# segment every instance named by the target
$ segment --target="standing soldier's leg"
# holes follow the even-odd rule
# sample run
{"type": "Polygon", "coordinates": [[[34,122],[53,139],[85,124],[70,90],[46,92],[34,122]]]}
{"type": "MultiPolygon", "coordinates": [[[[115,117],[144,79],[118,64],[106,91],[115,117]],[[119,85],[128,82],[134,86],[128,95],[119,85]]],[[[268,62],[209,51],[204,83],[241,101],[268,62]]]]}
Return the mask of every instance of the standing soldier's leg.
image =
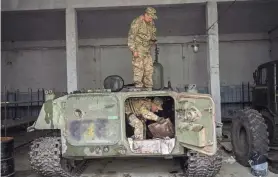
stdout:
{"type": "Polygon", "coordinates": [[[144,71],[143,62],[143,58],[139,57],[133,57],[132,63],[133,67],[133,81],[135,85],[135,87],[143,87],[143,85],[142,80],[144,71]]]}
{"type": "Polygon", "coordinates": [[[142,122],[143,121],[141,121],[133,114],[132,114],[128,117],[129,123],[134,129],[134,133],[135,139],[139,140],[143,140],[144,138],[144,126],[142,122]]]}
{"type": "Polygon", "coordinates": [[[153,82],[152,78],[153,74],[153,63],[151,55],[147,55],[144,61],[144,71],[143,80],[144,86],[148,88],[152,88],[153,86],[153,82]]]}

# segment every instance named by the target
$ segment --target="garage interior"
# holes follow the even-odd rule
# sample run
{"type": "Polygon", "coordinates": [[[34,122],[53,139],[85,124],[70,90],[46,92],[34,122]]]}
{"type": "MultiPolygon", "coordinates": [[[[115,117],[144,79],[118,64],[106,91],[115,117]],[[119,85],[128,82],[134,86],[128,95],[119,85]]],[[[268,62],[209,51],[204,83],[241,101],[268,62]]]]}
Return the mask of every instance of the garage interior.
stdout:
{"type": "MultiPolygon", "coordinates": [[[[65,10],[46,11],[34,11],[2,12],[3,20],[2,41],[3,45],[2,56],[5,62],[2,67],[3,76],[2,81],[2,91],[6,85],[9,90],[19,89],[26,92],[28,88],[37,89],[42,88],[60,91],[67,91],[66,53],[65,42],[66,44],[65,10]]],[[[225,14],[219,18],[219,65],[221,76],[221,85],[238,85],[242,82],[252,82],[252,73],[259,64],[278,57],[275,51],[276,44],[269,41],[269,31],[275,28],[276,6],[262,3],[237,2],[227,10],[230,3],[218,3],[218,12],[225,14]],[[247,73],[242,76],[243,71],[247,73]]],[[[78,82],[78,88],[100,88],[105,77],[112,74],[118,74],[128,83],[132,82],[130,54],[125,44],[130,22],[144,11],[144,7],[140,8],[134,7],[87,10],[77,10],[77,25],[79,44],[77,68],[78,82]]],[[[174,87],[178,87],[183,84],[190,83],[195,84],[200,88],[207,87],[208,83],[206,44],[206,4],[181,5],[161,7],[157,8],[159,18],[156,23],[158,29],[159,61],[165,69],[165,86],[169,79],[174,87]],[[195,36],[200,45],[198,53],[194,54],[190,44],[195,36]]]]}
{"type": "MultiPolygon", "coordinates": [[[[138,4],[107,5],[105,0],[98,5],[92,2],[87,6],[81,2],[72,7],[65,7],[44,4],[22,5],[12,5],[7,1],[2,1],[2,19],[1,78],[1,107],[2,133],[13,136],[15,127],[36,120],[44,100],[44,90],[54,90],[60,92],[70,92],[84,88],[102,88],[104,79],[110,75],[120,75],[126,83],[132,83],[131,54],[127,47],[127,36],[130,24],[133,19],[143,13],[147,6],[143,2],[138,4]],[[2,104],[4,102],[12,102],[8,104],[2,104]],[[6,117],[7,123],[3,125],[6,117]]],[[[165,87],[169,80],[173,88],[183,91],[186,84],[196,84],[198,92],[211,94],[216,104],[216,122],[220,125],[226,121],[230,122],[237,110],[251,105],[252,97],[253,73],[260,64],[278,59],[278,2],[272,1],[219,1],[192,3],[158,3],[149,4],[157,10],[158,18],[155,22],[157,29],[159,54],[158,61],[163,65],[165,87]],[[194,38],[199,46],[198,51],[194,52],[192,46],[194,38]]],[[[30,137],[23,140],[21,134],[15,144],[19,147],[34,138],[30,137]]],[[[226,130],[224,125],[223,129],[219,126],[220,135],[226,130]]],[[[154,59],[155,53],[151,52],[154,59]]],[[[37,132],[35,136],[40,136],[37,132]]],[[[24,169],[29,167],[19,167],[24,169]]]]}

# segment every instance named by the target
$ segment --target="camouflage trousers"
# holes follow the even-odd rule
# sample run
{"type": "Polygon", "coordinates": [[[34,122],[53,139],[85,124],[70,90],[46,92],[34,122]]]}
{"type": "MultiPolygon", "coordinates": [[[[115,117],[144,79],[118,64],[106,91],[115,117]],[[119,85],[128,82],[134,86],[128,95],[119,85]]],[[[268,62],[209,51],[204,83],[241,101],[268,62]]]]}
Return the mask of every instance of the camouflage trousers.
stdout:
{"type": "Polygon", "coordinates": [[[136,88],[137,87],[141,87],[152,88],[153,86],[153,82],[152,78],[153,72],[153,63],[152,58],[150,54],[147,54],[147,55],[135,57],[134,56],[132,60],[133,70],[133,80],[136,88]]]}
{"type": "Polygon", "coordinates": [[[136,140],[144,140],[142,139],[146,138],[146,132],[145,134],[146,130],[145,123],[144,123],[138,118],[137,118],[135,114],[131,114],[128,118],[129,123],[134,129],[134,136],[136,140]]]}

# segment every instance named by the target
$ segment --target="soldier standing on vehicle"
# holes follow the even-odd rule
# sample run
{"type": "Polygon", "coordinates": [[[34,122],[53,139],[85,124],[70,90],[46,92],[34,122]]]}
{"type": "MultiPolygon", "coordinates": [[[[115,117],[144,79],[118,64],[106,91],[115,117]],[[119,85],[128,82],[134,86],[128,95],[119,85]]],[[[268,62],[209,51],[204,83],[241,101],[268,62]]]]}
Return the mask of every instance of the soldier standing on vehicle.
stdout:
{"type": "Polygon", "coordinates": [[[157,97],[152,101],[150,99],[138,98],[133,98],[126,101],[125,105],[125,109],[129,123],[134,129],[134,138],[138,140],[139,139],[140,140],[144,139],[145,135],[144,124],[146,120],[151,120],[156,121],[159,123],[164,123],[165,119],[162,117],[157,116],[154,112],[158,112],[158,110],[163,110],[162,108],[163,100],[157,97]]]}
{"type": "Polygon", "coordinates": [[[153,74],[153,63],[150,51],[153,44],[155,44],[156,38],[156,28],[153,20],[157,18],[155,9],[151,7],[148,7],[145,12],[145,14],[140,16],[136,18],[132,21],[128,35],[128,46],[131,51],[133,56],[132,60],[133,70],[133,81],[136,87],[143,88],[141,87],[152,88],[153,86],[152,76],[153,74]]]}

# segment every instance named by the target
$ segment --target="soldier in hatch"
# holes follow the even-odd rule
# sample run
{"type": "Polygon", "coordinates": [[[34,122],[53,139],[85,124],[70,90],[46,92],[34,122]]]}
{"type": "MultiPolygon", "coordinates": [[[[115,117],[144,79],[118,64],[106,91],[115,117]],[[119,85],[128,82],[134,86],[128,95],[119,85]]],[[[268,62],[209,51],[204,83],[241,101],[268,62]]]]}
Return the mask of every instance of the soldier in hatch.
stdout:
{"type": "Polygon", "coordinates": [[[162,107],[163,101],[159,98],[157,97],[152,101],[148,99],[138,98],[133,98],[126,101],[125,105],[125,109],[129,123],[134,129],[134,139],[141,140],[145,138],[145,135],[144,124],[146,120],[151,120],[156,121],[159,123],[164,123],[165,119],[154,114],[154,112],[158,112],[158,110],[163,110],[162,107]]]}
{"type": "Polygon", "coordinates": [[[157,18],[155,9],[151,7],[148,7],[145,12],[145,14],[140,16],[136,18],[132,21],[128,35],[128,46],[132,53],[133,59],[132,57],[133,73],[133,80],[136,87],[140,88],[144,87],[152,89],[153,85],[152,77],[153,73],[153,63],[150,51],[153,44],[155,44],[156,38],[156,28],[153,20],[157,18]]]}

